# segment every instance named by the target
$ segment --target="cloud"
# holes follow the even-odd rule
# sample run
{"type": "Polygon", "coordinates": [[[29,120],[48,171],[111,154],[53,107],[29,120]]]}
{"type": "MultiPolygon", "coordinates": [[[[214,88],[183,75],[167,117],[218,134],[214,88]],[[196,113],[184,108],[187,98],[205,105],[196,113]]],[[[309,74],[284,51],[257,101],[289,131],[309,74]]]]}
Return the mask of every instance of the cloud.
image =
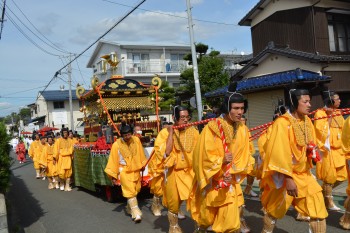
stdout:
{"type": "MultiPolygon", "coordinates": [[[[169,42],[176,43],[176,42],[188,44],[189,42],[189,34],[187,16],[187,12],[168,12],[160,11],[159,13],[153,12],[147,12],[131,15],[124,21],[103,38],[105,39],[115,41],[146,42],[144,41],[159,42],[169,42]]],[[[116,23],[118,19],[106,18],[88,26],[79,28],[74,36],[70,38],[71,42],[79,44],[86,44],[91,42],[99,37],[116,23]]],[[[194,23],[195,38],[199,38],[204,39],[216,36],[223,30],[222,26],[214,24],[203,23],[198,21],[194,23]]]]}
{"type": "Polygon", "coordinates": [[[0,102],[0,109],[6,109],[12,106],[11,105],[11,104],[7,102],[0,102]]]}

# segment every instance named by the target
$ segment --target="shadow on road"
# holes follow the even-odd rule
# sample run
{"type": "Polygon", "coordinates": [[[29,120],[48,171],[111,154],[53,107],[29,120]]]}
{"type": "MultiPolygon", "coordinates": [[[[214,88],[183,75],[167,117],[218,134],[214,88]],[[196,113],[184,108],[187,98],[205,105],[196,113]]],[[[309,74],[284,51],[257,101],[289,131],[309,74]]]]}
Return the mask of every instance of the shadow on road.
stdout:
{"type": "Polygon", "coordinates": [[[21,177],[21,175],[15,175],[15,170],[22,168],[26,166],[32,166],[32,162],[27,162],[23,164],[14,164],[11,169],[13,173],[10,180],[11,184],[9,192],[6,195],[8,216],[9,233],[25,233],[24,229],[30,226],[34,223],[37,222],[40,217],[44,215],[44,213],[40,205],[38,200],[34,198],[32,193],[28,189],[25,183],[21,177]]]}

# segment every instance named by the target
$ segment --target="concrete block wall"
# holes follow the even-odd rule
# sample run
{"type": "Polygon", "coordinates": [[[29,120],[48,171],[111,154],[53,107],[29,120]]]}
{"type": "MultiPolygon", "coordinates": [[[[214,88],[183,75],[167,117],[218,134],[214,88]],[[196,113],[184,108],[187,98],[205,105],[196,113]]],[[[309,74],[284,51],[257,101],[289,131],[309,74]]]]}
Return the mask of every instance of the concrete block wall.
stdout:
{"type": "Polygon", "coordinates": [[[6,207],[5,198],[3,194],[0,194],[0,233],[8,233],[8,227],[7,218],[7,214],[6,207]]]}

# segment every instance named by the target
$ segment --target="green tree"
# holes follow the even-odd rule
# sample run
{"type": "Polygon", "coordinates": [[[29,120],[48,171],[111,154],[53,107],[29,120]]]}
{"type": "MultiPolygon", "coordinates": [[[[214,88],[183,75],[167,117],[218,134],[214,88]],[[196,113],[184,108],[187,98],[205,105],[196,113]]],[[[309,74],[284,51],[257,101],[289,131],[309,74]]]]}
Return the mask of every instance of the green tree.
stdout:
{"type": "Polygon", "coordinates": [[[175,101],[175,97],[174,99],[175,93],[175,89],[172,87],[170,87],[168,82],[167,81],[163,81],[162,86],[159,92],[160,102],[159,100],[158,106],[160,107],[161,111],[169,110],[170,109],[170,105],[174,105],[175,101]]]}
{"type": "MultiPolygon", "coordinates": [[[[209,55],[202,54],[200,60],[198,60],[198,74],[200,83],[202,98],[205,93],[215,90],[228,84],[230,79],[229,73],[225,72],[224,65],[224,59],[219,57],[220,52],[212,49],[209,55]]],[[[183,71],[180,76],[180,81],[182,86],[179,91],[191,93],[195,93],[195,86],[194,81],[193,70],[194,69],[190,68],[183,71]]],[[[206,100],[211,105],[215,105],[218,100],[206,100]]],[[[203,53],[204,49],[200,52],[203,53]]]]}
{"type": "Polygon", "coordinates": [[[10,179],[11,171],[10,173],[11,160],[10,155],[9,157],[11,147],[9,143],[10,139],[9,135],[6,132],[6,128],[4,123],[0,121],[0,139],[1,137],[0,144],[0,193],[5,193],[8,191],[10,179]]]}

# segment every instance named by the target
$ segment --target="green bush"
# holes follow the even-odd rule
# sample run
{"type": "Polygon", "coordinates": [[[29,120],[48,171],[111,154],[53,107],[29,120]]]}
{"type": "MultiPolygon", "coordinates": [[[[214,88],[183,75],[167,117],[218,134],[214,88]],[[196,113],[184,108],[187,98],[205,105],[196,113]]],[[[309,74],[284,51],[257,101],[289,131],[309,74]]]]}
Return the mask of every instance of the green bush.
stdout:
{"type": "Polygon", "coordinates": [[[6,128],[4,124],[5,123],[0,122],[0,193],[4,193],[8,191],[11,171],[10,170],[11,163],[11,159],[9,155],[10,153],[11,147],[9,143],[10,139],[9,135],[6,132],[6,128]]]}

